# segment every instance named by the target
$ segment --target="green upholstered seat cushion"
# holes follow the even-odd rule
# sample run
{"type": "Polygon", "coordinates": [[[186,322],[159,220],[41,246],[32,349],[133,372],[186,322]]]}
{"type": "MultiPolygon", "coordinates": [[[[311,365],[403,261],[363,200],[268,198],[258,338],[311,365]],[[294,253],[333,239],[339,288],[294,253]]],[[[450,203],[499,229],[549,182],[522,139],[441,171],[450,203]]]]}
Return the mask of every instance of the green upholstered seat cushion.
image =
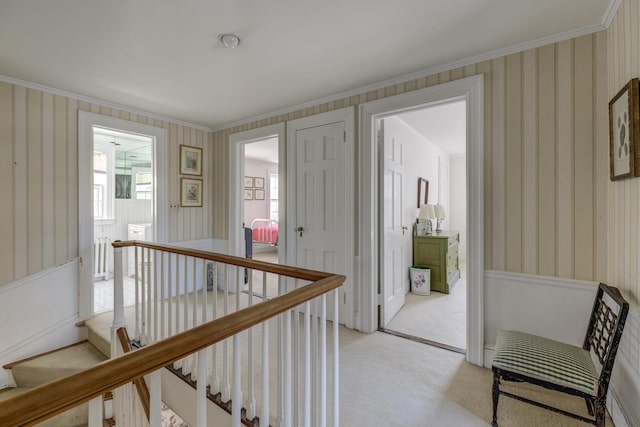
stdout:
{"type": "Polygon", "coordinates": [[[499,331],[493,361],[493,367],[539,379],[554,384],[568,387],[595,395],[598,387],[599,376],[590,357],[590,353],[582,348],[541,337],[517,331],[499,331]]]}

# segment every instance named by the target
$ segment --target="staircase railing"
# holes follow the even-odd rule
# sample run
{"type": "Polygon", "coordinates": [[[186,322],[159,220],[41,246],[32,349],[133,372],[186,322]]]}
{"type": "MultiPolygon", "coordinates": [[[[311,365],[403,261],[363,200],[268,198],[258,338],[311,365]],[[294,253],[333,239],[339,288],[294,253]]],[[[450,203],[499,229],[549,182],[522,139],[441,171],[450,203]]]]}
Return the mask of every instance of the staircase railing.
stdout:
{"type": "Polygon", "coordinates": [[[103,426],[102,395],[114,391],[114,417],[117,426],[160,425],[162,368],[171,365],[191,375],[197,382],[195,426],[206,426],[208,397],[217,395],[220,400],[232,403],[232,424],[325,426],[339,424],[338,385],[338,288],[345,280],[344,276],[178,247],[134,241],[113,243],[115,255],[114,316],[111,359],[95,367],[42,386],[0,403],[0,425],[33,425],[85,402],[90,402],[89,426],[103,426]],[[136,414],[130,403],[134,394],[132,382],[147,375],[150,388],[150,421],[136,414]],[[134,337],[143,347],[122,355],[114,331],[127,324],[127,316],[133,316],[136,325],[134,337]],[[136,305],[132,308],[124,308],[123,248],[130,248],[129,259],[135,263],[128,275],[133,277],[136,305]],[[332,340],[327,339],[327,317],[332,317],[332,340]],[[327,311],[327,293],[332,293],[333,302],[327,311]],[[262,281],[261,290],[253,289],[255,281],[262,281]],[[245,268],[248,281],[244,285],[245,268]]]}

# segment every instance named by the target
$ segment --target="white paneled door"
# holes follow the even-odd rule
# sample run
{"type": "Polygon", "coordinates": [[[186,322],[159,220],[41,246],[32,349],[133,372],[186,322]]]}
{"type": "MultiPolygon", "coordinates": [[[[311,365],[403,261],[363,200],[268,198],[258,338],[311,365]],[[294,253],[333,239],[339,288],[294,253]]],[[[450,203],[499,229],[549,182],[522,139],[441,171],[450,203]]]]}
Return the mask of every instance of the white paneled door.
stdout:
{"type": "MultiPolygon", "coordinates": [[[[295,231],[296,265],[307,268],[342,274],[347,274],[347,263],[349,258],[346,241],[351,230],[347,230],[345,218],[346,214],[345,161],[345,122],[340,122],[300,129],[295,132],[295,195],[295,231]]],[[[332,306],[328,305],[328,318],[333,320],[332,306]]],[[[340,317],[342,320],[344,304],[340,304],[341,310],[340,317]]],[[[341,303],[345,295],[341,295],[341,303]]]]}
{"type": "Polygon", "coordinates": [[[380,221],[382,237],[380,247],[380,274],[381,282],[380,291],[382,296],[381,313],[381,326],[385,327],[405,303],[405,283],[407,275],[407,268],[405,244],[405,237],[412,231],[403,221],[404,165],[404,155],[402,139],[397,137],[384,128],[384,120],[378,120],[378,144],[382,146],[383,158],[381,164],[383,169],[380,175],[382,179],[380,199],[383,204],[380,221]]]}

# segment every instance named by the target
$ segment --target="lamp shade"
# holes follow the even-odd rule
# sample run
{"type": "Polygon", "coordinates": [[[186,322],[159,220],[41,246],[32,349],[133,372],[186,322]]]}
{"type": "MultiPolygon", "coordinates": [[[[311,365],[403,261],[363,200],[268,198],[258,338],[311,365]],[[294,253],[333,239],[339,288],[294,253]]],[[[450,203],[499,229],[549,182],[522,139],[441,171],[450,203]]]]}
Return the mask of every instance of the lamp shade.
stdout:
{"type": "Polygon", "coordinates": [[[439,205],[435,205],[435,214],[436,218],[441,219],[442,219],[446,218],[444,206],[441,204],[437,204],[439,205]]]}
{"type": "Polygon", "coordinates": [[[429,219],[434,219],[436,218],[434,205],[425,204],[423,205],[422,205],[419,212],[418,219],[426,220],[429,219]]]}

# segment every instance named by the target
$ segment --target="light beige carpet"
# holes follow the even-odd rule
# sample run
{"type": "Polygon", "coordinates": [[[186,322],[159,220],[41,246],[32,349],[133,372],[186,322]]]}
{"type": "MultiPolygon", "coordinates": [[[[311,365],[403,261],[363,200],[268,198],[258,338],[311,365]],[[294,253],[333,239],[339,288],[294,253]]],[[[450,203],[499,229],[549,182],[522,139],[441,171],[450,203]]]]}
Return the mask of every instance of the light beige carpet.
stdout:
{"type": "Polygon", "coordinates": [[[461,277],[451,289],[449,294],[432,291],[430,295],[418,295],[411,293],[406,294],[405,304],[385,328],[391,330],[462,349],[466,349],[466,313],[467,307],[466,300],[467,284],[464,264],[461,263],[461,277]]]}
{"type": "MultiPolygon", "coordinates": [[[[490,425],[492,413],[492,400],[491,396],[492,374],[490,370],[466,363],[463,355],[379,332],[366,335],[341,328],[340,364],[341,382],[341,426],[400,426],[469,427],[490,425]]],[[[500,427],[584,427],[585,423],[502,396],[499,403],[498,419],[500,427]]],[[[525,391],[528,396],[533,396],[546,402],[587,415],[584,400],[553,392],[534,390],[530,385],[506,385],[505,389],[525,391]]],[[[611,419],[607,417],[607,426],[613,426],[611,419]]]]}

